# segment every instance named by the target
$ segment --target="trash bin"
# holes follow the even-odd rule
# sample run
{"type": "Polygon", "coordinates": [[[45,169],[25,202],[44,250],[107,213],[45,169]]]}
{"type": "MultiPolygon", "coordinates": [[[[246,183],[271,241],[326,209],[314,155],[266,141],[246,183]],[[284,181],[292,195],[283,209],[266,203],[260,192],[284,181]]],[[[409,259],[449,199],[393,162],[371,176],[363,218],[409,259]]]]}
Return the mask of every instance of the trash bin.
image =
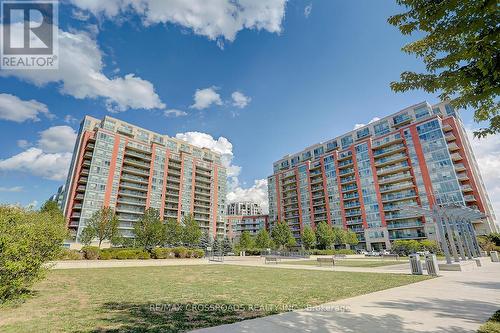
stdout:
{"type": "Polygon", "coordinates": [[[436,256],[435,254],[426,254],[425,257],[425,262],[428,275],[437,276],[439,275],[439,268],[436,256]]]}
{"type": "Polygon", "coordinates": [[[492,263],[493,262],[500,262],[499,255],[498,257],[498,252],[496,251],[490,251],[490,255],[492,263]]]}
{"type": "Polygon", "coordinates": [[[423,273],[422,265],[420,261],[420,255],[418,254],[410,254],[409,257],[411,273],[414,275],[422,275],[423,273]]]}
{"type": "Polygon", "coordinates": [[[478,267],[482,267],[482,266],[481,262],[479,258],[475,258],[474,260],[477,266],[478,267]]]}

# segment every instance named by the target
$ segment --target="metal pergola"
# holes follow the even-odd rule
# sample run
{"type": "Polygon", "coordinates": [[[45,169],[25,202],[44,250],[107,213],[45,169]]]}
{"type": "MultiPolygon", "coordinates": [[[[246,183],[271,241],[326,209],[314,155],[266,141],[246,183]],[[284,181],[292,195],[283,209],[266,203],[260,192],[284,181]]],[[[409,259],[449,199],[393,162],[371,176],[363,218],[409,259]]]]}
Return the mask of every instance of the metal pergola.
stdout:
{"type": "Polygon", "coordinates": [[[455,262],[462,260],[472,259],[480,256],[480,248],[476,236],[472,221],[480,220],[486,218],[486,215],[477,210],[456,204],[449,204],[445,205],[435,205],[430,209],[414,206],[403,207],[401,210],[419,214],[432,216],[437,227],[436,232],[440,246],[444,253],[448,264],[452,264],[452,257],[455,262]]]}

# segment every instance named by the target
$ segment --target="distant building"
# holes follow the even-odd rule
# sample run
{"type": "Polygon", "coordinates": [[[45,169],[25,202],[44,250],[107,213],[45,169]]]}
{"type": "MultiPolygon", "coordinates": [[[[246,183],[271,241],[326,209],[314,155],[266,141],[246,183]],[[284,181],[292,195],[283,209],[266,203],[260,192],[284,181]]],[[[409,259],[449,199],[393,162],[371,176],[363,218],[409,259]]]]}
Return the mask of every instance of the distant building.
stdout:
{"type": "Polygon", "coordinates": [[[227,237],[234,241],[238,241],[241,235],[244,231],[248,231],[252,236],[256,236],[260,230],[264,229],[268,230],[269,226],[269,215],[255,215],[251,216],[233,215],[226,215],[226,227],[227,237]]]}
{"type": "Polygon", "coordinates": [[[243,201],[245,202],[239,202],[229,203],[227,206],[227,215],[239,215],[243,216],[256,215],[260,215],[262,214],[262,210],[259,204],[253,202],[247,201],[243,201]]]}
{"type": "Polygon", "coordinates": [[[63,210],[63,204],[65,192],[65,185],[61,185],[58,189],[56,194],[53,195],[47,200],[56,202],[58,206],[61,211],[63,210]]]}

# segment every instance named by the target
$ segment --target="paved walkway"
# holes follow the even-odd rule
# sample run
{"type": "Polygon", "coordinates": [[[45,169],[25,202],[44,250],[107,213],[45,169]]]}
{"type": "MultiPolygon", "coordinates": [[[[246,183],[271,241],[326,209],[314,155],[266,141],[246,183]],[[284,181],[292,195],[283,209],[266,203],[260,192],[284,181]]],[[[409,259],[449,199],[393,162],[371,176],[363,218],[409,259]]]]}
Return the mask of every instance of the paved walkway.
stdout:
{"type": "Polygon", "coordinates": [[[196,265],[207,264],[210,262],[206,259],[151,259],[149,260],[71,260],[57,261],[49,263],[52,269],[64,269],[87,268],[101,268],[124,267],[137,267],[160,266],[196,265]]]}
{"type": "Polygon", "coordinates": [[[402,332],[415,333],[419,332],[454,333],[476,332],[481,323],[485,322],[496,310],[500,309],[500,263],[487,263],[483,267],[467,272],[443,272],[441,277],[409,285],[373,293],[322,305],[316,308],[317,311],[296,311],[195,331],[199,333],[244,332],[244,333],[317,332],[359,333],[398,333],[402,332]]]}

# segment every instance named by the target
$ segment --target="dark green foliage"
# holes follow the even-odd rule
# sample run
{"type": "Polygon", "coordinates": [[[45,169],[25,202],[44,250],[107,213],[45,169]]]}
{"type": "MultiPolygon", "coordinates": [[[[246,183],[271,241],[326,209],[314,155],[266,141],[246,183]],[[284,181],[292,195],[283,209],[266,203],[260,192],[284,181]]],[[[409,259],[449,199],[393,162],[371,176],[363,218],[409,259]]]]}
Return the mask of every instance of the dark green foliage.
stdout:
{"type": "Polygon", "coordinates": [[[415,253],[421,251],[428,251],[437,254],[441,254],[439,246],[435,241],[427,240],[418,241],[414,240],[397,240],[392,243],[391,252],[401,255],[407,255],[415,253]]]}
{"type": "Polygon", "coordinates": [[[186,215],[183,220],[182,237],[182,242],[187,246],[191,247],[195,247],[199,245],[202,236],[202,232],[197,221],[190,215],[186,215]]]}
{"type": "Polygon", "coordinates": [[[257,248],[264,249],[270,248],[271,243],[271,239],[269,234],[266,229],[261,229],[256,236],[255,241],[255,245],[257,248]]]}
{"type": "Polygon", "coordinates": [[[470,108],[475,110],[474,119],[478,122],[489,121],[489,125],[474,134],[482,137],[500,132],[500,101],[498,97],[500,89],[500,54],[498,45],[500,30],[500,11],[496,0],[437,1],[421,0],[397,0],[396,2],[405,8],[406,12],[389,17],[388,22],[397,27],[405,36],[416,32],[423,37],[404,46],[402,51],[421,57],[426,66],[426,73],[405,72],[401,73],[401,82],[391,82],[391,88],[397,92],[422,89],[430,93],[439,92],[441,100],[451,99],[451,105],[456,108],[470,108]]]}
{"type": "Polygon", "coordinates": [[[248,231],[243,231],[240,237],[240,239],[238,245],[239,250],[241,251],[245,251],[254,247],[255,245],[254,239],[253,238],[248,231]]]}
{"type": "Polygon", "coordinates": [[[227,236],[225,236],[223,240],[223,250],[226,255],[231,252],[233,252],[233,247],[231,242],[227,236]]]}
{"type": "Polygon", "coordinates": [[[67,235],[63,216],[46,212],[37,212],[15,207],[0,207],[0,302],[10,299],[20,297],[37,281],[41,279],[46,271],[44,264],[59,257],[61,253],[63,241],[67,235]]]}
{"type": "Polygon", "coordinates": [[[183,227],[181,225],[177,220],[171,218],[169,219],[168,219],[165,225],[165,244],[169,246],[176,246],[182,243],[182,231],[183,227]]]}
{"type": "Polygon", "coordinates": [[[291,231],[287,223],[285,222],[277,222],[274,226],[271,233],[271,236],[276,246],[280,249],[281,249],[287,246],[292,242],[291,239],[293,236],[291,231]]]}
{"type": "Polygon", "coordinates": [[[45,202],[40,209],[40,212],[45,213],[49,213],[50,215],[57,216],[61,216],[63,215],[61,211],[58,206],[57,202],[50,200],[49,200],[45,202]]]}
{"type": "Polygon", "coordinates": [[[68,248],[63,248],[61,251],[60,255],[57,258],[57,260],[80,260],[84,259],[84,257],[82,253],[80,251],[67,249],[68,248]]]}
{"type": "Polygon", "coordinates": [[[165,226],[160,218],[159,210],[152,208],[148,208],[140,220],[134,224],[134,232],[136,241],[136,245],[141,247],[150,252],[154,247],[159,246],[164,244],[166,235],[165,230],[165,226]]]}
{"type": "Polygon", "coordinates": [[[318,248],[323,249],[330,249],[335,239],[336,234],[335,233],[333,229],[328,223],[324,222],[320,222],[317,226],[316,231],[316,241],[318,248]]]}
{"type": "Polygon", "coordinates": [[[316,236],[314,230],[309,226],[305,226],[303,230],[301,238],[302,244],[306,250],[313,249],[316,244],[316,236]]]}

